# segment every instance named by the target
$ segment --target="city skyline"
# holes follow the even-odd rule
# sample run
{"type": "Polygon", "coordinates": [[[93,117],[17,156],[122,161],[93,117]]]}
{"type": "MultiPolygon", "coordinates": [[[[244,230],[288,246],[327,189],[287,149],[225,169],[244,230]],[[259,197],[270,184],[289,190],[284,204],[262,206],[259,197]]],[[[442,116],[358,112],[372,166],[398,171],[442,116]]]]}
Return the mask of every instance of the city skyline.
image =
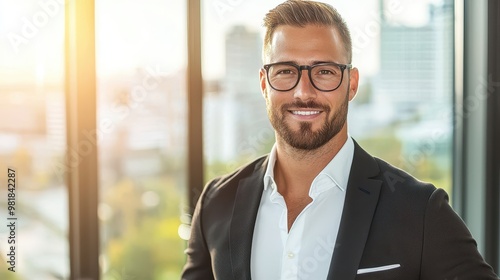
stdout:
{"type": "MultiPolygon", "coordinates": [[[[98,148],[99,191],[102,195],[98,209],[102,230],[99,239],[102,243],[101,259],[104,279],[111,280],[121,263],[123,249],[136,250],[137,241],[128,228],[164,234],[155,226],[169,220],[168,236],[181,247],[183,243],[176,235],[187,189],[185,164],[187,151],[187,124],[185,68],[185,7],[178,2],[169,10],[167,1],[149,0],[138,8],[137,2],[127,1],[117,10],[118,0],[96,2],[97,82],[97,119],[95,137],[84,143],[98,148]],[[156,215],[157,219],[148,224],[138,224],[156,215]],[[100,126],[104,123],[113,128],[106,131],[100,126]]],[[[22,262],[34,274],[69,274],[67,246],[46,247],[44,240],[58,240],[49,244],[66,244],[67,218],[68,195],[62,171],[57,169],[76,153],[74,147],[67,151],[66,142],[66,109],[64,88],[63,7],[41,28],[15,53],[6,35],[10,32],[20,32],[24,17],[31,21],[35,13],[45,10],[37,3],[22,3],[8,14],[6,1],[0,0],[0,95],[4,116],[0,129],[0,155],[4,162],[15,165],[24,177],[19,203],[29,203],[39,216],[22,218],[30,225],[19,231],[28,242],[21,254],[27,260],[22,262]],[[52,214],[57,231],[40,217],[52,214]],[[41,254],[51,256],[50,262],[37,262],[41,254]],[[22,125],[16,126],[15,121],[23,121],[22,125]]],[[[204,1],[203,49],[204,81],[213,86],[205,88],[204,136],[206,177],[232,171],[244,157],[256,157],[267,151],[275,136],[269,124],[257,79],[260,60],[261,19],[264,13],[279,1],[213,1],[204,1]],[[218,3],[233,5],[222,15],[213,7],[218,3]]],[[[350,109],[355,118],[349,128],[356,131],[355,139],[383,151],[388,147],[391,160],[419,173],[417,157],[427,154],[421,152],[422,136],[438,129],[449,135],[452,127],[441,127],[442,121],[427,122],[416,120],[402,124],[398,118],[377,122],[377,118],[388,112],[389,105],[383,102],[374,107],[369,94],[365,103],[355,99],[350,109]],[[383,131],[386,138],[377,137],[376,130],[383,131]]],[[[379,36],[381,31],[378,1],[363,0],[364,10],[352,9],[352,1],[339,1],[338,8],[352,28],[356,63],[362,74],[362,83],[370,83],[380,64],[379,36]]],[[[437,179],[426,168],[421,172],[428,176],[422,178],[445,181],[440,186],[447,188],[450,154],[444,154],[445,162],[438,168],[448,168],[443,172],[431,165],[431,171],[440,175],[437,179]]],[[[441,141],[431,142],[436,152],[430,155],[433,164],[443,158],[441,141]]],[[[130,256],[140,258],[158,247],[154,244],[132,252],[130,256]]],[[[163,269],[177,260],[165,258],[154,264],[163,269]]],[[[415,22],[410,28],[424,28],[425,24],[415,22]]],[[[371,90],[360,86],[360,97],[371,90]]],[[[405,45],[395,43],[387,45],[393,49],[405,45]]],[[[182,250],[178,249],[178,259],[183,260],[182,250]]],[[[47,3],[60,0],[43,0],[47,3]]]]}
{"type": "MultiPolygon", "coordinates": [[[[96,1],[96,47],[98,78],[102,78],[124,74],[124,70],[150,66],[160,66],[163,72],[174,72],[186,66],[186,29],[178,26],[186,26],[186,8],[180,0],[174,3],[160,0],[149,0],[138,8],[134,2],[113,1],[96,1]],[[131,19],[143,17],[148,18],[148,14],[155,14],[163,21],[139,21],[131,19]],[[123,44],[122,36],[134,36],[134,44],[123,44]],[[112,8],[119,3],[121,7],[118,11],[112,8]],[[126,34],[120,33],[122,29],[127,30],[126,34]],[[133,57],[127,54],[134,50],[133,57]],[[100,18],[106,18],[106,22],[101,22],[100,18]],[[165,28],[170,32],[164,33],[165,28]],[[147,34],[160,34],[154,36],[147,34]]],[[[14,5],[3,0],[0,5],[0,84],[36,83],[40,85],[58,83],[62,82],[64,65],[64,7],[56,0],[49,0],[39,3],[53,3],[52,7],[36,3],[21,3],[14,5]],[[48,20],[40,22],[39,15],[45,15],[48,20]]],[[[203,2],[202,44],[203,58],[203,73],[207,80],[222,78],[224,71],[224,37],[233,25],[244,25],[251,30],[262,33],[262,20],[264,13],[282,1],[233,1],[214,0],[203,2]]],[[[359,67],[362,74],[370,76],[377,72],[379,63],[377,58],[379,39],[379,0],[362,0],[363,9],[352,9],[350,1],[322,1],[334,5],[345,18],[353,36],[354,59],[353,63],[359,67]]],[[[427,0],[414,3],[409,0],[385,0],[386,5],[385,12],[390,19],[411,26],[421,26],[429,19],[426,11],[428,3],[439,3],[441,0],[427,0]]]]}

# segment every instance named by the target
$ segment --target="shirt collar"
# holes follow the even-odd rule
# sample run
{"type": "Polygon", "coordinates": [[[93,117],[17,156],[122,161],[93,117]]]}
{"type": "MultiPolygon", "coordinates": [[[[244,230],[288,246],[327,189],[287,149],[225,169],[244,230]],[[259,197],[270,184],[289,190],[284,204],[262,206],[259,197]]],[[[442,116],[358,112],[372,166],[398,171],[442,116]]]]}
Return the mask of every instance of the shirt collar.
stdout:
{"type": "Polygon", "coordinates": [[[274,183],[274,168],[276,160],[276,148],[277,150],[276,143],[273,146],[269,155],[268,165],[267,166],[266,171],[264,175],[264,190],[266,190],[270,185],[273,189],[277,186],[274,183]]]}
{"type": "MultiPolygon", "coordinates": [[[[314,183],[321,177],[325,176],[334,182],[337,187],[343,191],[345,191],[347,187],[348,179],[353,159],[354,149],[354,143],[349,134],[346,141],[346,142],[335,156],[316,177],[313,181],[309,194],[312,195],[322,192],[331,187],[331,184],[329,187],[321,184],[319,185],[314,183]]],[[[268,163],[264,177],[264,191],[270,186],[274,190],[276,186],[274,179],[274,167],[276,160],[276,142],[270,151],[268,163]]]]}

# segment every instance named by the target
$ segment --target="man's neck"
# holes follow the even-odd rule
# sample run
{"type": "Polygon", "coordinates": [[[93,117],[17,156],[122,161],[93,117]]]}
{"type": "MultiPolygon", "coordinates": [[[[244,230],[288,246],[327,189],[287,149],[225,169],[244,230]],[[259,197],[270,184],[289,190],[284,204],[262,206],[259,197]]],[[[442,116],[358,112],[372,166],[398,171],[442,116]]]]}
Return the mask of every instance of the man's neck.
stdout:
{"type": "Polygon", "coordinates": [[[290,146],[281,139],[277,138],[276,161],[274,169],[275,179],[279,190],[282,195],[289,193],[293,194],[302,195],[307,194],[314,179],[336,155],[345,143],[347,139],[347,133],[342,131],[323,146],[317,149],[308,151],[294,148],[290,146]]]}

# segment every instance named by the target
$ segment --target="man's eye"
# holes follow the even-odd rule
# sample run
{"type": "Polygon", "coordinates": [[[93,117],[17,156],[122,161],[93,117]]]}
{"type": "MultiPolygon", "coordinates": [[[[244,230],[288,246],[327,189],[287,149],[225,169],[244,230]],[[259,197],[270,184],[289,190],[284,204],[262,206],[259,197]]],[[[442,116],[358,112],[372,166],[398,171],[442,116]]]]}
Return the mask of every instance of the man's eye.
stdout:
{"type": "Polygon", "coordinates": [[[316,69],[318,70],[314,73],[317,75],[337,75],[341,72],[339,70],[331,68],[323,68],[321,69],[316,69]]]}
{"type": "Polygon", "coordinates": [[[329,74],[335,74],[333,72],[329,70],[323,69],[324,70],[320,70],[319,73],[320,74],[324,75],[329,74]]]}
{"type": "Polygon", "coordinates": [[[276,74],[281,75],[279,74],[286,75],[293,74],[293,71],[290,69],[281,69],[283,70],[278,70],[276,74]]]}

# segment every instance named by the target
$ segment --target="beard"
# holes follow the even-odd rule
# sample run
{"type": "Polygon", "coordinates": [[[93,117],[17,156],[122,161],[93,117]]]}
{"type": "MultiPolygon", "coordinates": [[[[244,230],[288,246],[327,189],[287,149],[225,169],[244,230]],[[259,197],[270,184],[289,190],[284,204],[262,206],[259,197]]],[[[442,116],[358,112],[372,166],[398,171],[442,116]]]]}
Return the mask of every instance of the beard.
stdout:
{"type": "Polygon", "coordinates": [[[272,125],[279,136],[289,145],[294,148],[302,150],[314,150],[324,145],[337,135],[346,122],[348,109],[348,95],[347,95],[337,111],[333,112],[333,114],[330,118],[331,108],[325,105],[319,104],[313,101],[304,102],[300,100],[290,103],[282,105],[279,110],[275,109],[268,103],[267,106],[268,116],[272,125]],[[326,120],[320,129],[316,131],[313,131],[311,122],[304,121],[299,123],[299,130],[295,131],[286,123],[286,115],[289,114],[289,108],[314,109],[322,110],[326,115],[326,120]]]}

